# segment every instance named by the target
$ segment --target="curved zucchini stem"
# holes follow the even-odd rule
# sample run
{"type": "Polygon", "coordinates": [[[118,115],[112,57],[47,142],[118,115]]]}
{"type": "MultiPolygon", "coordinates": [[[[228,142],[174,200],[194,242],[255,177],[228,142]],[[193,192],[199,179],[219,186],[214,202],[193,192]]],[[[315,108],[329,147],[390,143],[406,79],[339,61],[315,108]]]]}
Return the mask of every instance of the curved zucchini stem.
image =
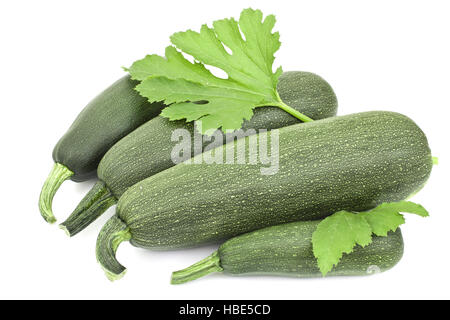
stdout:
{"type": "Polygon", "coordinates": [[[60,224],[60,228],[64,230],[68,236],[73,236],[80,232],[93,222],[109,208],[118,202],[117,200],[103,181],[98,181],[82,200],[67,220],[60,224]]]}
{"type": "Polygon", "coordinates": [[[39,203],[39,207],[42,217],[49,223],[53,223],[57,221],[53,213],[52,208],[52,203],[54,196],[59,188],[63,182],[71,177],[74,173],[65,166],[56,162],[44,184],[40,194],[39,203]]]}
{"type": "Polygon", "coordinates": [[[213,254],[193,265],[185,269],[178,271],[172,272],[171,284],[180,284],[188,282],[199,278],[211,273],[216,272],[222,272],[223,270],[220,264],[220,258],[217,250],[213,254]]]}
{"type": "Polygon", "coordinates": [[[117,261],[116,254],[119,245],[123,242],[131,240],[131,234],[126,224],[117,216],[113,216],[103,227],[100,232],[97,240],[96,253],[97,260],[106,274],[109,280],[114,281],[123,277],[127,269],[117,261]]]}
{"type": "Polygon", "coordinates": [[[289,106],[283,102],[280,96],[277,91],[277,97],[279,102],[276,106],[300,120],[304,122],[310,122],[314,121],[314,120],[307,116],[301,113],[297,110],[289,106]]]}

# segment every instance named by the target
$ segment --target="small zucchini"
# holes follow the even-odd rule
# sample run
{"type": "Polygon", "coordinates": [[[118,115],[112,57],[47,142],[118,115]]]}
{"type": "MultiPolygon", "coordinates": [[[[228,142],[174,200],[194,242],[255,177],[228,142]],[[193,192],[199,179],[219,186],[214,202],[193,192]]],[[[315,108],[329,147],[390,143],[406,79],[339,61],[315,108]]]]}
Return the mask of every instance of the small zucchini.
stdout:
{"type": "Polygon", "coordinates": [[[142,124],[159,114],[163,106],[161,103],[150,104],[146,99],[142,97],[134,89],[138,82],[131,80],[130,76],[125,76],[110,86],[93,100],[84,108],[64,135],[58,142],[54,148],[53,153],[54,166],[41,191],[39,202],[39,208],[43,217],[47,222],[52,223],[56,221],[52,211],[52,202],[55,194],[62,183],[69,178],[76,182],[85,181],[94,176],[99,162],[108,149],[112,147],[116,142],[142,124]]]}
{"type": "MultiPolygon", "coordinates": [[[[61,224],[61,228],[69,235],[73,236],[85,228],[117,201],[126,190],[136,183],[171,167],[175,165],[171,157],[171,152],[174,144],[171,140],[172,133],[177,129],[184,128],[189,130],[191,139],[193,135],[194,129],[193,124],[182,121],[171,121],[162,117],[156,117],[124,138],[115,145],[105,154],[98,167],[98,174],[99,180],[89,193],[83,199],[68,219],[61,224]]],[[[300,112],[316,120],[334,116],[337,110],[337,99],[330,85],[318,75],[306,72],[286,72],[279,79],[278,90],[283,101],[300,112]]],[[[298,119],[276,107],[256,108],[254,115],[251,120],[244,123],[243,129],[273,129],[287,126],[298,123],[298,119]]],[[[191,154],[198,154],[201,150],[196,149],[192,140],[191,154]]],[[[203,148],[211,142],[204,141],[203,148]]],[[[228,138],[224,138],[225,143],[228,138]]]]}
{"type": "MultiPolygon", "coordinates": [[[[306,221],[304,222],[295,222],[266,228],[238,236],[225,242],[209,257],[183,270],[177,271],[172,274],[172,284],[181,284],[204,276],[214,272],[222,272],[232,275],[276,275],[300,277],[320,277],[321,274],[317,265],[317,261],[313,253],[311,240],[312,235],[320,221],[306,221]]],[[[388,237],[374,237],[372,243],[364,248],[357,246],[351,254],[345,254],[339,263],[327,276],[348,276],[365,275],[388,270],[399,262],[403,254],[403,240],[400,229],[394,232],[389,232],[388,237]]]]}
{"type": "Polygon", "coordinates": [[[116,259],[115,252],[121,241],[129,240],[133,246],[151,249],[170,249],[191,247],[224,240],[248,232],[270,226],[297,221],[318,220],[340,210],[361,212],[375,207],[384,202],[395,202],[406,199],[425,184],[430,174],[433,163],[426,136],[418,126],[406,116],[394,112],[374,111],[330,118],[291,126],[279,129],[279,172],[273,175],[261,175],[260,166],[249,164],[180,164],[142,181],[129,188],[119,199],[116,214],[103,228],[97,241],[97,259],[112,279],[120,276],[125,269],[116,259]]]}

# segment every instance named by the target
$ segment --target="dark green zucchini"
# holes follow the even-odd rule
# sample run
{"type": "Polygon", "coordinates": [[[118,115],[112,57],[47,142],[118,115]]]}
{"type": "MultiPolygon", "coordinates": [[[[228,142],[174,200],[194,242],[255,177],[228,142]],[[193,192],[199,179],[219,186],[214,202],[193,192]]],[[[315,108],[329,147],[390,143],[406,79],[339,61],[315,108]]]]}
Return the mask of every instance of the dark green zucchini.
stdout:
{"type": "MultiPolygon", "coordinates": [[[[139,128],[113,146],[105,155],[98,166],[98,173],[99,181],[85,197],[67,220],[60,225],[71,237],[81,231],[117,201],[128,188],[140,181],[175,165],[171,157],[171,152],[175,144],[171,139],[172,133],[177,129],[183,128],[188,129],[192,139],[194,130],[193,124],[182,121],[170,121],[165,118],[157,117],[139,128]]],[[[327,82],[315,74],[304,72],[287,72],[280,77],[278,87],[279,94],[285,103],[313,119],[321,119],[334,116],[337,110],[337,102],[335,94],[327,82]]],[[[297,119],[276,107],[256,108],[254,115],[251,120],[244,123],[243,129],[274,129],[298,123],[297,119]]],[[[195,148],[192,141],[191,154],[197,154],[202,151],[195,148]]],[[[204,142],[204,147],[211,142],[204,142]]]]}
{"type": "MultiPolygon", "coordinates": [[[[317,261],[314,256],[311,241],[312,235],[320,221],[307,221],[305,222],[295,222],[266,228],[232,238],[224,243],[209,257],[183,270],[177,271],[172,274],[172,284],[181,284],[201,277],[213,272],[222,272],[233,275],[276,275],[302,277],[320,277],[321,273],[317,265],[317,261]]],[[[345,254],[339,263],[327,276],[348,276],[365,275],[388,270],[399,262],[403,254],[403,239],[399,228],[394,232],[389,232],[388,237],[374,237],[372,243],[364,248],[357,246],[351,254],[345,254]]]]}
{"type": "Polygon", "coordinates": [[[108,149],[112,147],[116,142],[142,124],[159,114],[164,104],[159,103],[150,104],[147,100],[139,95],[134,89],[138,82],[131,80],[129,76],[125,76],[110,86],[87,105],[78,116],[69,129],[58,142],[53,151],[53,159],[55,164],[41,191],[39,203],[40,212],[47,222],[52,223],[56,221],[52,211],[52,201],[55,194],[62,183],[69,178],[76,182],[85,181],[94,176],[99,162],[108,149]]]}
{"type": "Polygon", "coordinates": [[[330,118],[279,129],[279,172],[273,175],[261,175],[260,166],[248,164],[181,164],[141,181],[127,190],[119,200],[116,215],[108,222],[100,233],[97,243],[97,259],[111,278],[121,275],[125,268],[115,259],[115,251],[121,240],[129,240],[133,246],[152,249],[170,249],[191,247],[219,241],[241,234],[266,227],[291,222],[321,219],[332,213],[343,210],[360,212],[373,208],[384,202],[396,202],[407,198],[425,184],[431,172],[432,159],[426,136],[416,124],[406,116],[394,112],[375,111],[330,118]]]}

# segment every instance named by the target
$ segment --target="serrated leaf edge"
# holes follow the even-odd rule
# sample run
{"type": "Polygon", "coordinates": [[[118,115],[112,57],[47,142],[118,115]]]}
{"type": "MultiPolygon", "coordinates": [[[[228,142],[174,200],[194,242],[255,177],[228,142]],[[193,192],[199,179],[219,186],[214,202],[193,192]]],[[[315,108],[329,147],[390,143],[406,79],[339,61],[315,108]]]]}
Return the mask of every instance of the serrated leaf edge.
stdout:
{"type": "Polygon", "coordinates": [[[314,240],[316,233],[322,222],[329,218],[334,216],[343,212],[347,212],[349,211],[339,211],[328,217],[324,219],[317,225],[316,229],[313,233],[312,237],[313,253],[317,261],[317,264],[322,275],[324,277],[334,268],[338,265],[344,254],[349,254],[354,251],[354,248],[358,245],[364,247],[372,243],[373,235],[374,234],[377,236],[387,236],[389,231],[395,231],[402,225],[406,222],[404,216],[401,212],[413,214],[423,217],[429,217],[428,211],[421,205],[413,202],[407,201],[398,201],[400,202],[387,203],[383,203],[373,209],[367,211],[361,212],[348,212],[358,215],[369,225],[372,231],[371,236],[370,242],[365,245],[358,244],[356,240],[353,246],[350,250],[342,252],[339,256],[339,260],[331,266],[326,266],[326,270],[320,263],[320,259],[317,255],[317,250],[315,246],[316,241],[314,240]],[[419,213],[413,212],[393,210],[403,218],[403,223],[400,224],[395,228],[387,231],[385,235],[381,235],[377,234],[373,231],[373,227],[369,221],[363,215],[373,212],[374,213],[382,207],[382,209],[390,204],[397,204],[402,202],[414,205],[418,207],[424,211],[423,215],[419,213]]]}

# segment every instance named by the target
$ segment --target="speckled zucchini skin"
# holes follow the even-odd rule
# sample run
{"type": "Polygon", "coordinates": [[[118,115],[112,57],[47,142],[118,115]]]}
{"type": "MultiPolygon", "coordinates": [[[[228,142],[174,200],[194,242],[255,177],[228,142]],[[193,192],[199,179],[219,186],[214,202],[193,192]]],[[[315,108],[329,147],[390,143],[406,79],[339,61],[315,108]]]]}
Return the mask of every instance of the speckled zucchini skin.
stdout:
{"type": "MultiPolygon", "coordinates": [[[[296,222],[265,228],[230,239],[219,247],[218,252],[220,263],[224,273],[235,275],[254,274],[286,275],[300,277],[322,277],[317,265],[317,261],[313,253],[311,240],[312,235],[320,221],[306,221],[304,222],[296,222]]],[[[399,262],[403,254],[403,240],[400,228],[395,232],[389,232],[388,237],[373,237],[373,243],[363,248],[357,245],[351,254],[345,254],[339,263],[327,276],[340,275],[344,276],[363,275],[388,270],[399,262]]]]}
{"type": "MultiPolygon", "coordinates": [[[[185,156],[187,160],[192,155],[198,154],[212,143],[208,141],[203,141],[203,148],[196,148],[195,139],[203,140],[199,133],[194,140],[194,124],[183,121],[171,121],[162,117],[158,117],[149,121],[114,145],[105,155],[98,166],[98,172],[99,181],[82,200],[70,216],[61,226],[71,236],[75,235],[86,227],[107,210],[108,206],[113,205],[127,189],[136,183],[171,167],[175,165],[171,156],[172,150],[177,143],[171,140],[173,132],[178,129],[188,130],[191,138],[191,152],[185,156]]],[[[306,115],[314,119],[319,119],[334,116],[337,110],[337,99],[330,85],[320,77],[314,74],[306,72],[285,72],[279,79],[278,89],[284,102],[306,115]]],[[[277,107],[256,108],[252,120],[244,122],[243,129],[265,129],[269,130],[299,123],[299,120],[277,107]]],[[[233,141],[234,137],[224,137],[224,142],[233,141]]],[[[252,133],[246,130],[246,134],[252,133]]]]}
{"type": "Polygon", "coordinates": [[[261,175],[259,165],[204,164],[194,165],[181,164],[144,180],[128,189],[119,200],[117,211],[119,218],[128,226],[132,244],[139,247],[158,249],[183,248],[215,242],[258,229],[274,225],[296,221],[317,220],[340,210],[363,211],[374,207],[384,202],[393,202],[405,199],[423,185],[429,177],[432,166],[432,158],[426,137],[419,127],[406,116],[391,112],[375,111],[330,118],[279,129],[279,172],[273,176],[261,175]]]}
{"type": "Polygon", "coordinates": [[[75,174],[70,178],[75,181],[83,181],[95,175],[98,164],[105,153],[110,148],[119,140],[139,126],[159,114],[163,106],[161,103],[151,104],[134,89],[138,82],[131,80],[129,76],[125,76],[110,86],[87,105],[81,112],[68,130],[56,145],[53,151],[53,158],[55,162],[64,165],[75,174]]]}
{"type": "MultiPolygon", "coordinates": [[[[182,121],[170,121],[166,118],[157,117],[142,126],[124,138],[110,149],[105,155],[98,166],[98,178],[105,182],[108,189],[118,198],[130,187],[141,180],[174,166],[171,157],[171,152],[175,144],[171,139],[172,131],[182,128],[189,130],[192,138],[194,129],[193,124],[182,121]]],[[[280,96],[285,103],[313,119],[317,120],[334,116],[337,111],[337,99],[330,85],[319,76],[310,72],[284,72],[279,80],[278,89],[280,96]]],[[[243,129],[273,129],[287,126],[298,123],[300,121],[277,107],[256,108],[252,120],[244,122],[243,129]]],[[[192,142],[191,154],[198,154],[192,142]]],[[[205,146],[211,142],[205,142],[205,146]]]]}

